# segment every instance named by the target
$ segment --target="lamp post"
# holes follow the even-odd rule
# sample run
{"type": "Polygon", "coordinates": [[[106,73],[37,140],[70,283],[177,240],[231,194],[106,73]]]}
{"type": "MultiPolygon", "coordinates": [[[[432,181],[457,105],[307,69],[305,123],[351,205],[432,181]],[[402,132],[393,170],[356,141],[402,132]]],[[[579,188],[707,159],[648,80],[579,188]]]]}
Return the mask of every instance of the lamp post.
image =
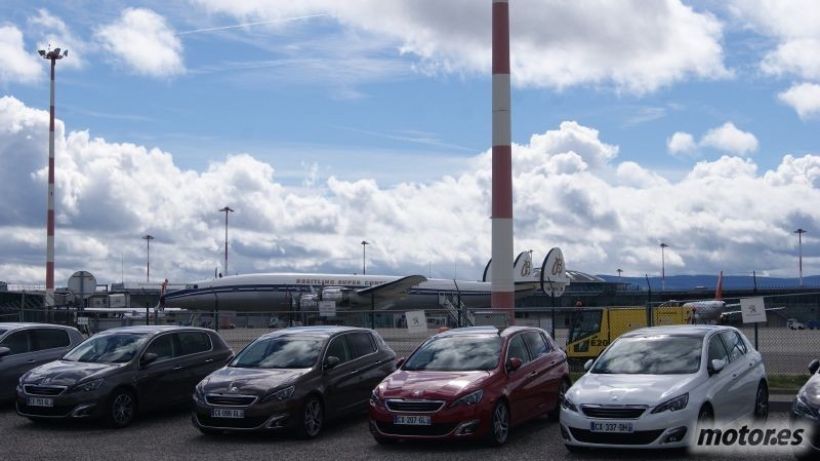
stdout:
{"type": "Polygon", "coordinates": [[[225,230],[224,253],[224,266],[223,273],[226,277],[228,274],[228,213],[236,211],[227,206],[226,206],[218,211],[225,213],[225,230]]]}
{"type": "Polygon", "coordinates": [[[51,50],[38,50],[39,55],[43,58],[50,61],[50,107],[49,140],[48,182],[47,203],[47,250],[46,273],[46,291],[45,304],[46,308],[54,307],[54,240],[55,218],[54,204],[55,174],[55,142],[54,138],[55,124],[55,75],[56,61],[67,56],[68,50],[55,49],[51,50]]]}
{"type": "Polygon", "coordinates": [[[623,270],[619,268],[615,270],[618,274],[618,278],[620,283],[621,275],[623,271],[623,270]]]}
{"type": "Polygon", "coordinates": [[[662,286],[661,291],[665,291],[665,253],[664,249],[668,247],[668,245],[662,242],[660,245],[662,256],[662,286]]]}
{"type": "Polygon", "coordinates": [[[799,264],[799,285],[802,289],[803,285],[803,277],[802,254],[802,234],[806,233],[807,231],[801,228],[799,228],[793,232],[798,235],[798,246],[799,254],[798,258],[799,264]]]}
{"type": "Polygon", "coordinates": [[[366,275],[366,246],[370,243],[364,240],[361,243],[363,249],[362,264],[362,271],[363,275],[366,275]]]}
{"type": "Polygon", "coordinates": [[[150,284],[150,241],[155,238],[149,234],[147,234],[142,237],[142,239],[146,240],[146,278],[146,282],[150,284]]]}

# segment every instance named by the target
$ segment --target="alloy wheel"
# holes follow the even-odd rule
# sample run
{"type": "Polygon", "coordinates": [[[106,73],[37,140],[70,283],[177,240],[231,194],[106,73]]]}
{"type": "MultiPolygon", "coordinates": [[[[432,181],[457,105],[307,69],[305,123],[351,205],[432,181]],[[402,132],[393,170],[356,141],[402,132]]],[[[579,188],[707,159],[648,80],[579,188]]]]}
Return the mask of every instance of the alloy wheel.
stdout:
{"type": "Polygon", "coordinates": [[[768,402],[768,393],[766,387],[761,383],[758,388],[756,398],[754,413],[754,418],[761,420],[766,420],[768,416],[769,407],[768,402]]]}
{"type": "Polygon", "coordinates": [[[135,403],[133,397],[127,392],[119,392],[114,398],[111,407],[111,418],[114,424],[119,427],[127,426],[133,418],[135,410],[135,403]]]}
{"type": "Polygon", "coordinates": [[[496,445],[501,445],[505,443],[509,434],[509,413],[508,408],[505,402],[499,401],[494,409],[492,421],[492,429],[493,443],[496,445]]]}
{"type": "Polygon", "coordinates": [[[305,403],[304,414],[304,429],[305,435],[312,438],[319,434],[322,428],[323,418],[323,411],[321,403],[317,398],[312,398],[305,403]]]}

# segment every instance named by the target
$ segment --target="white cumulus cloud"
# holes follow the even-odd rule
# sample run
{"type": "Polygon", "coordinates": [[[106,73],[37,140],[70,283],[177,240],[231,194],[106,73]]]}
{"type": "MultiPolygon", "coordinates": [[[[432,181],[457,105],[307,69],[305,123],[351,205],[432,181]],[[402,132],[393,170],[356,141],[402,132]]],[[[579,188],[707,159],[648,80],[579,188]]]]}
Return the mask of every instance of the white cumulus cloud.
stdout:
{"type": "Polygon", "coordinates": [[[691,134],[684,132],[675,132],[671,137],[667,139],[667,149],[670,154],[675,155],[691,153],[697,149],[697,144],[691,134]]]}
{"type": "Polygon", "coordinates": [[[701,138],[700,145],[703,146],[713,148],[719,151],[744,156],[749,155],[757,150],[758,146],[758,141],[754,134],[738,129],[732,122],[727,122],[719,127],[711,129],[701,138]]]}
{"type": "MultiPolygon", "coordinates": [[[[678,0],[626,1],[589,0],[581,2],[551,0],[522,0],[511,2],[511,63],[514,82],[522,86],[560,88],[586,84],[613,86],[619,90],[642,93],[689,78],[712,79],[732,76],[723,64],[722,25],[712,14],[697,11],[678,0]]],[[[418,69],[427,72],[488,74],[490,67],[491,3],[472,0],[363,0],[353,1],[319,0],[302,1],[268,0],[243,1],[227,0],[191,0],[211,13],[221,13],[242,21],[280,21],[275,27],[291,26],[282,22],[288,18],[320,14],[334,18],[343,27],[375,34],[389,39],[390,46],[401,53],[418,58],[418,69]]]]}
{"type": "Polygon", "coordinates": [[[38,62],[39,58],[34,50],[27,49],[23,40],[23,34],[17,27],[10,25],[0,26],[0,84],[14,83],[18,82],[25,83],[30,83],[38,80],[43,76],[41,63],[38,62]]]}
{"type": "Polygon", "coordinates": [[[806,119],[814,116],[820,113],[820,85],[811,83],[803,83],[792,86],[787,90],[778,94],[778,99],[793,108],[798,114],[801,119],[806,119]]]}
{"type": "Polygon", "coordinates": [[[115,22],[98,28],[95,35],[101,47],[105,50],[116,60],[138,74],[154,77],[168,77],[185,73],[185,68],[182,55],[183,45],[165,18],[150,9],[140,8],[126,8],[115,22]]]}

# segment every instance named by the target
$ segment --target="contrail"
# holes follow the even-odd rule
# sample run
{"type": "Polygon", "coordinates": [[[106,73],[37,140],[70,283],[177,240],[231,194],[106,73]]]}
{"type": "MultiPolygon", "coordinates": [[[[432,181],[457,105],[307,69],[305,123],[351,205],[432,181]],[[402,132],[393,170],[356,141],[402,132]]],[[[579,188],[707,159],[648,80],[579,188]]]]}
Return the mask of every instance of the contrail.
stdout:
{"type": "Polygon", "coordinates": [[[310,19],[320,17],[328,16],[330,15],[322,13],[324,14],[319,14],[300,16],[270,21],[249,22],[228,26],[205,28],[179,32],[175,35],[187,35],[197,33],[219,31],[253,26],[271,24],[295,21],[310,19]]]}

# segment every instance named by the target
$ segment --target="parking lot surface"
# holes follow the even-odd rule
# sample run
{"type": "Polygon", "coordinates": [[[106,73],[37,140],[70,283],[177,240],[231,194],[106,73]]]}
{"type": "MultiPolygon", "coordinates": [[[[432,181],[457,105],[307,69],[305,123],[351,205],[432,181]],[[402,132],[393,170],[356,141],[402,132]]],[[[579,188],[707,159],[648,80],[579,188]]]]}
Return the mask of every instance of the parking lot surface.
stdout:
{"type": "MultiPolygon", "coordinates": [[[[749,459],[748,455],[733,457],[694,457],[681,452],[602,451],[579,454],[569,454],[563,445],[557,424],[544,420],[518,427],[512,433],[509,442],[501,448],[492,448],[470,443],[403,443],[393,446],[379,446],[370,436],[364,416],[333,423],[317,440],[305,441],[282,435],[230,435],[215,437],[203,436],[191,425],[188,410],[181,409],[142,416],[131,427],[120,430],[109,429],[93,423],[35,424],[17,415],[11,406],[5,405],[0,408],[0,457],[4,460],[148,460],[171,459],[222,460],[230,459],[369,460],[555,460],[638,459],[653,460],[687,458],[692,459],[749,459]]],[[[794,459],[786,454],[780,457],[762,456],[758,459],[794,459]]],[[[771,419],[783,418],[782,413],[771,419]]]]}

